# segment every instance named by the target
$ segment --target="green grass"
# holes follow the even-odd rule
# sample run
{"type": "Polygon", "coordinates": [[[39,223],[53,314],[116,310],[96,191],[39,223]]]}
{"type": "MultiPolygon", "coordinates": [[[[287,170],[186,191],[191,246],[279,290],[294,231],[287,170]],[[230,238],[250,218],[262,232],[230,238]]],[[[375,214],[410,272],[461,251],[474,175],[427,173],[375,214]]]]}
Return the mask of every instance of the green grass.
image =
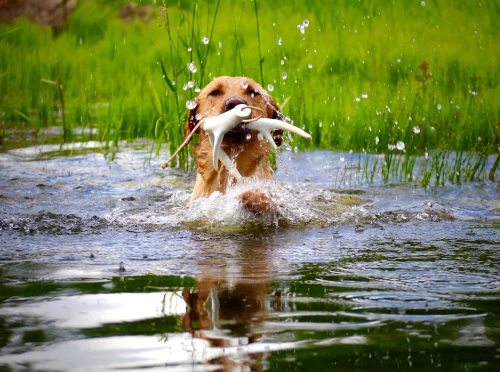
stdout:
{"type": "MultiPolygon", "coordinates": [[[[166,14],[160,12],[160,1],[154,5],[156,14],[152,22],[125,24],[117,16],[117,7],[126,1],[81,1],[70,18],[68,29],[56,36],[51,31],[22,20],[0,26],[0,134],[8,140],[13,130],[34,133],[39,139],[54,126],[64,127],[65,141],[71,141],[73,136],[116,144],[122,139],[149,137],[173,151],[183,139],[182,131],[187,111],[185,102],[197,95],[194,89],[221,75],[245,75],[257,80],[281,103],[291,97],[283,112],[313,136],[313,140],[294,139],[289,145],[303,149],[335,149],[373,154],[386,154],[384,161],[370,166],[379,169],[388,181],[391,174],[400,174],[403,181],[411,180],[416,157],[430,153],[428,176],[420,179],[423,185],[443,183],[438,169],[449,169],[445,178],[452,183],[495,177],[499,157],[492,167],[483,166],[487,155],[500,153],[500,1],[471,2],[466,0],[426,1],[424,6],[420,1],[333,1],[327,3],[304,0],[274,3],[259,0],[235,2],[216,1],[168,1],[166,14]],[[310,22],[302,34],[298,26],[306,19],[310,22]],[[63,85],[64,126],[61,93],[57,86],[59,81],[63,85]],[[198,70],[194,74],[186,66],[193,61],[198,70]],[[201,42],[204,35],[210,39],[208,44],[201,42]],[[194,87],[183,89],[190,80],[194,87]],[[447,156],[452,150],[457,156],[447,156]]],[[[175,165],[183,167],[190,166],[185,150],[175,165]]],[[[141,5],[154,3],[142,0],[141,5]]]]}

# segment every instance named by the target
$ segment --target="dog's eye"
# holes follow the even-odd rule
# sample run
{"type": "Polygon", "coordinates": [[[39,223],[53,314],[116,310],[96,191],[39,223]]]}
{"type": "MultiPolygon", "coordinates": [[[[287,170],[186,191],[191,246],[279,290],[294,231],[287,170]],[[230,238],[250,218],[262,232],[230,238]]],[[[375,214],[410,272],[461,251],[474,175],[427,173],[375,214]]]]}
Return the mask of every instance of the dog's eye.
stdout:
{"type": "Polygon", "coordinates": [[[223,93],[218,89],[216,89],[209,93],[209,96],[219,96],[223,93]]]}

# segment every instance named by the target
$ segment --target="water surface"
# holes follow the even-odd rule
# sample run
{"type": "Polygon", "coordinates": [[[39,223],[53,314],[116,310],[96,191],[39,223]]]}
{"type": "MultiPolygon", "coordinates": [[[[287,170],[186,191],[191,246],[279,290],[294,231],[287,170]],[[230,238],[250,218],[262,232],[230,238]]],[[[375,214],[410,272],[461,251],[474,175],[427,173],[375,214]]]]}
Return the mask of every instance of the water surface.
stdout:
{"type": "Polygon", "coordinates": [[[100,143],[60,146],[36,146],[0,153],[0,365],[6,370],[60,371],[149,370],[400,370],[500,370],[500,257],[498,184],[478,183],[424,190],[417,184],[387,185],[379,180],[367,185],[356,166],[360,155],[329,152],[281,153],[275,182],[247,181],[232,188],[227,195],[214,195],[186,207],[195,173],[160,168],[161,159],[151,158],[151,143],[138,142],[114,152],[103,151],[100,143]],[[276,216],[255,216],[239,208],[237,194],[255,186],[271,192],[279,212],[276,216]]]}

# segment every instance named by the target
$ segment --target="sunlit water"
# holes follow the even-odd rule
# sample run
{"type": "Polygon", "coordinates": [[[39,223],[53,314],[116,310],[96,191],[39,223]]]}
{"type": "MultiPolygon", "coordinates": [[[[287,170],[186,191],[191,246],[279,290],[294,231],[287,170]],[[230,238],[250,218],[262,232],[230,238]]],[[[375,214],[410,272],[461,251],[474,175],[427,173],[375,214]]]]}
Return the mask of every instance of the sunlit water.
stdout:
{"type": "Polygon", "coordinates": [[[360,155],[320,151],[300,153],[282,152],[275,182],[248,180],[231,188],[226,195],[215,194],[186,208],[195,173],[160,168],[161,159],[151,158],[151,143],[122,146],[117,153],[105,153],[97,142],[85,145],[32,147],[0,154],[0,366],[14,370],[174,370],[368,370],[496,370],[500,369],[500,237],[500,202],[496,183],[477,183],[426,190],[416,184],[384,185],[378,178],[369,186],[356,166],[360,155]],[[240,207],[237,195],[252,187],[269,192],[278,208],[275,215],[254,216],[240,207]]]}

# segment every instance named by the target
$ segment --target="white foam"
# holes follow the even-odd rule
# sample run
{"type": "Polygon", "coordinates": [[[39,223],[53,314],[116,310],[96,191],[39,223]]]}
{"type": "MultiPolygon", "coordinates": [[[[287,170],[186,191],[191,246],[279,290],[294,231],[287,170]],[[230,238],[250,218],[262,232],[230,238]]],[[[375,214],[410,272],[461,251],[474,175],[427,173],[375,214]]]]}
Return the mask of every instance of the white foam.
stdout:
{"type": "Polygon", "coordinates": [[[186,205],[190,196],[189,192],[179,191],[175,193],[160,207],[155,210],[148,210],[116,211],[107,217],[110,221],[125,225],[134,224],[164,227],[173,227],[188,226],[198,228],[225,227],[242,227],[255,225],[278,226],[330,225],[362,216],[367,212],[361,207],[348,207],[339,203],[338,194],[327,191],[310,190],[288,185],[276,180],[243,179],[236,184],[230,187],[225,194],[216,192],[207,197],[196,198],[190,206],[186,205]],[[256,189],[268,195],[276,206],[276,212],[259,215],[253,213],[244,208],[240,201],[240,196],[244,191],[256,189]]]}

